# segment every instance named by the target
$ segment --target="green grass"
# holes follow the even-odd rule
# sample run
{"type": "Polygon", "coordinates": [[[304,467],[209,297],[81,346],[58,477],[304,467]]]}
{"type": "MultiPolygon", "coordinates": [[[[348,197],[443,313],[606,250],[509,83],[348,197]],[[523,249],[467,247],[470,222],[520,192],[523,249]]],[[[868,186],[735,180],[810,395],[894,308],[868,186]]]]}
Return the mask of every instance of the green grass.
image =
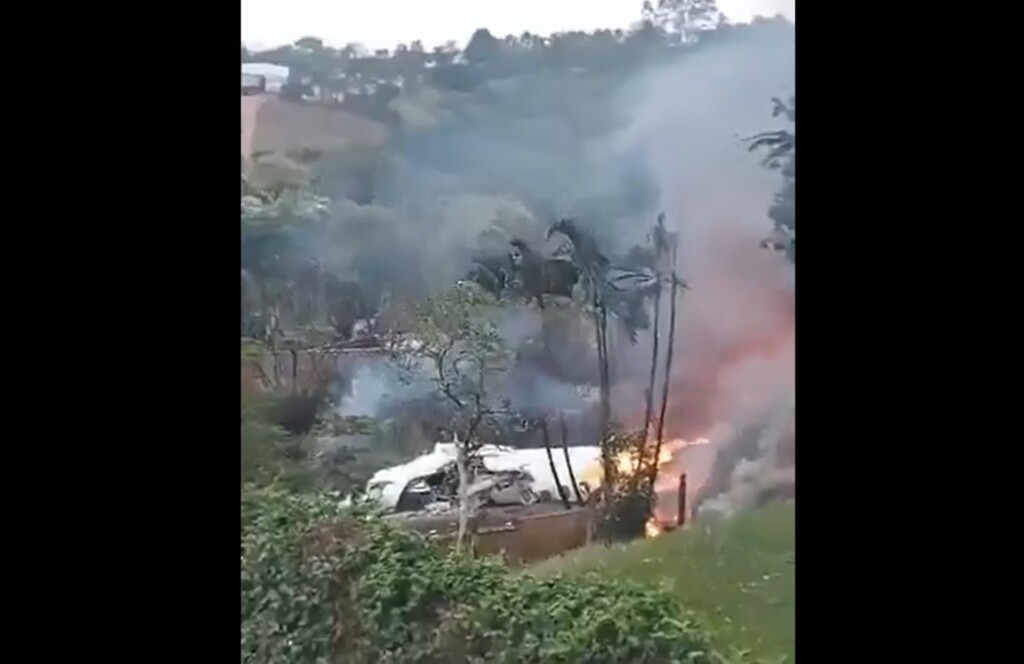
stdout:
{"type": "Polygon", "coordinates": [[[535,574],[600,572],[665,585],[711,631],[715,645],[724,652],[744,652],[755,658],[795,663],[795,522],[793,505],[776,504],[737,515],[728,521],[697,523],[687,529],[623,546],[593,546],[539,564],[528,571],[535,574]]]}

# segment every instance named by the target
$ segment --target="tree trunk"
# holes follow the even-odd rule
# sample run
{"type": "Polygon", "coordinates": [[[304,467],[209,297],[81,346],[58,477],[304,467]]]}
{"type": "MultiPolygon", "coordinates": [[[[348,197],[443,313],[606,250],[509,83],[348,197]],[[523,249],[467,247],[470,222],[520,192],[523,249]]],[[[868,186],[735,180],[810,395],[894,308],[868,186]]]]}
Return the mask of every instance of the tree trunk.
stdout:
{"type": "Polygon", "coordinates": [[[299,370],[299,356],[297,350],[290,347],[289,351],[292,361],[291,373],[292,389],[292,394],[298,394],[299,370]]]}
{"type": "Polygon", "coordinates": [[[456,541],[456,551],[461,553],[467,532],[469,505],[468,488],[471,480],[469,475],[468,462],[468,441],[461,442],[456,438],[455,442],[456,448],[456,463],[459,477],[458,494],[458,527],[456,541]]]}
{"type": "Polygon", "coordinates": [[[550,318],[553,314],[549,314],[548,310],[543,309],[540,311],[542,326],[542,340],[544,359],[545,363],[551,367],[556,367],[557,365],[552,347],[552,336],[553,332],[552,328],[553,322],[550,318]]]}
{"type": "Polygon", "coordinates": [[[275,303],[268,308],[268,315],[266,319],[266,333],[268,338],[273,359],[273,376],[275,388],[281,387],[281,370],[277,343],[280,327],[279,308],[275,303]]]}
{"type": "MultiPolygon", "coordinates": [[[[604,371],[605,353],[601,323],[600,308],[596,308],[593,315],[598,354],[599,392],[599,444],[601,452],[603,475],[603,481],[606,485],[611,480],[611,467],[612,461],[605,439],[608,433],[610,414],[610,406],[606,397],[604,382],[605,375],[604,371]]],[[[595,300],[595,307],[599,307],[595,300]]]]}
{"type": "Polygon", "coordinates": [[[276,339],[272,336],[270,339],[270,345],[272,361],[272,368],[273,384],[275,389],[280,388],[281,378],[281,370],[280,366],[279,355],[276,344],[276,339]]]}
{"type": "Polygon", "coordinates": [[[645,395],[645,411],[643,431],[643,435],[634,476],[638,475],[643,467],[643,463],[646,457],[651,421],[653,414],[654,393],[658,358],[659,354],[660,312],[661,289],[660,285],[661,273],[656,271],[655,276],[658,284],[655,288],[655,300],[654,304],[652,354],[648,385],[645,395]]]}
{"type": "Polygon", "coordinates": [[[601,309],[601,331],[603,346],[602,380],[604,389],[604,398],[606,414],[606,428],[611,421],[610,388],[610,358],[608,334],[608,318],[606,305],[602,304],[601,309]]]}
{"type": "MultiPolygon", "coordinates": [[[[608,323],[607,308],[602,303],[600,316],[601,326],[601,334],[603,350],[601,372],[601,385],[602,393],[601,397],[602,411],[603,436],[608,436],[612,423],[612,410],[610,396],[610,372],[609,367],[610,359],[608,339],[608,323]]],[[[607,466],[605,474],[606,482],[610,480],[615,461],[609,453],[606,457],[607,466]]]]}
{"type": "Polygon", "coordinates": [[[593,315],[595,335],[597,350],[600,408],[600,413],[601,419],[600,423],[601,435],[603,436],[608,425],[607,406],[605,399],[604,381],[605,375],[604,371],[605,359],[604,335],[602,331],[600,310],[596,309],[593,315]]]}
{"type": "Polygon", "coordinates": [[[560,430],[561,442],[565,460],[569,475],[570,480],[574,493],[579,504],[583,506],[584,502],[579,486],[575,477],[568,448],[568,431],[566,422],[563,414],[560,414],[560,430]]]}
{"type": "Polygon", "coordinates": [[[675,246],[673,246],[672,253],[673,268],[671,277],[669,326],[664,379],[662,397],[655,450],[650,473],[650,483],[652,488],[656,480],[658,469],[658,461],[663,441],[665,420],[669,393],[674,344],[674,336],[677,306],[676,304],[679,280],[675,270],[677,254],[675,246]]]}
{"type": "Polygon", "coordinates": [[[604,341],[604,399],[608,406],[608,423],[611,424],[611,365],[613,353],[609,348],[608,343],[608,309],[603,304],[601,307],[601,336],[604,341]]]}
{"type": "Polygon", "coordinates": [[[550,470],[555,483],[559,497],[565,509],[569,510],[570,506],[568,497],[560,481],[553,457],[547,420],[546,417],[541,420],[541,429],[544,444],[549,463],[550,470]]]}

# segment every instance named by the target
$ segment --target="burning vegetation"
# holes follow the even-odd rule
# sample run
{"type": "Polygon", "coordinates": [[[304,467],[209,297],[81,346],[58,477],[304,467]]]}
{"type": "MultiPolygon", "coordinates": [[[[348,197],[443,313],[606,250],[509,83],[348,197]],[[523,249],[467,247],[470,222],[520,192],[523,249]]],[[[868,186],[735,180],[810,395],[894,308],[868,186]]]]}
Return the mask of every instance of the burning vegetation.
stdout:
{"type": "MultiPolygon", "coordinates": [[[[651,537],[684,524],[688,517],[685,508],[686,502],[679,499],[681,486],[684,490],[687,484],[685,472],[679,473],[675,472],[681,465],[680,458],[690,448],[707,445],[711,442],[706,437],[689,440],[679,438],[666,441],[660,451],[656,463],[658,472],[653,487],[653,503],[650,515],[644,525],[645,536],[651,537]],[[680,506],[685,510],[680,512],[680,506]]],[[[637,469],[637,454],[633,451],[628,450],[617,453],[614,459],[616,474],[630,484],[636,474],[643,471],[637,469]]],[[[598,463],[585,468],[581,476],[587,481],[598,487],[602,484],[603,469],[598,463]]],[[[653,449],[657,441],[648,439],[647,447],[653,449]]]]}

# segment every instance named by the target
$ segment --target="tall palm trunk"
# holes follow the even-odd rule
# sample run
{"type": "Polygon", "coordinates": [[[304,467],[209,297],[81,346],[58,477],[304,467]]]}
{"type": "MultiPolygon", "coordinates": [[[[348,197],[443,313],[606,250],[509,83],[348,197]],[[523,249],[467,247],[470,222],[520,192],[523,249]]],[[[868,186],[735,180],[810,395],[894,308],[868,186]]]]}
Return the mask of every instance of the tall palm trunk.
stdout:
{"type": "Polygon", "coordinates": [[[594,329],[596,341],[598,366],[597,364],[599,384],[599,438],[598,443],[601,449],[602,466],[607,477],[608,456],[604,440],[607,430],[608,425],[606,412],[606,405],[604,397],[603,374],[602,368],[604,351],[600,325],[600,317],[599,312],[595,309],[593,316],[594,329]]]}
{"type": "Polygon", "coordinates": [[[598,300],[595,296],[594,325],[597,345],[598,357],[600,419],[599,424],[599,443],[600,447],[603,473],[603,482],[606,486],[610,484],[612,477],[612,458],[606,440],[610,423],[610,405],[605,382],[607,374],[605,370],[607,360],[606,356],[607,350],[605,344],[606,337],[603,330],[602,321],[602,310],[598,300]]]}
{"type": "Polygon", "coordinates": [[[543,355],[545,363],[550,367],[556,366],[555,357],[552,348],[553,322],[546,309],[541,309],[540,312],[542,328],[541,329],[541,335],[543,355]]]}
{"type": "Polygon", "coordinates": [[[653,414],[654,393],[657,368],[657,362],[659,358],[660,314],[661,288],[660,283],[661,275],[659,271],[655,273],[656,282],[654,298],[652,354],[648,385],[645,395],[646,400],[643,433],[634,476],[639,475],[646,459],[651,422],[653,414]]]}
{"type": "Polygon", "coordinates": [[[611,355],[609,351],[608,318],[608,311],[606,306],[602,302],[601,311],[601,331],[604,350],[602,369],[602,374],[607,423],[610,424],[611,420],[610,385],[610,373],[611,355]]]}
{"type": "Polygon", "coordinates": [[[574,474],[569,452],[568,447],[568,430],[564,414],[560,414],[559,418],[560,422],[560,435],[563,452],[572,488],[578,502],[582,506],[585,502],[574,474]]]}
{"type": "Polygon", "coordinates": [[[552,452],[547,419],[545,416],[541,421],[541,430],[546,453],[548,458],[550,470],[555,483],[559,497],[566,510],[570,508],[569,500],[558,475],[552,452]]]}
{"type": "Polygon", "coordinates": [[[650,472],[650,482],[652,489],[656,480],[659,467],[658,461],[664,437],[664,430],[666,413],[669,394],[671,371],[673,357],[675,328],[679,279],[676,273],[677,250],[673,245],[672,252],[672,266],[670,296],[670,309],[668,339],[662,397],[655,449],[650,472]]]}

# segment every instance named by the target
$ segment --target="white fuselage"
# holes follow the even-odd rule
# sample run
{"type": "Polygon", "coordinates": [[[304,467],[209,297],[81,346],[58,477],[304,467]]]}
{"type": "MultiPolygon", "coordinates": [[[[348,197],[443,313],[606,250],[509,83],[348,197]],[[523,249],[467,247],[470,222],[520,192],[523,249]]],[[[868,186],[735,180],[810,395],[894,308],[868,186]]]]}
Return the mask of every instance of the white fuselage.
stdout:
{"type": "MultiPolygon", "coordinates": [[[[395,508],[403,492],[410,482],[436,472],[456,460],[456,443],[437,443],[432,451],[424,454],[406,463],[377,471],[367,484],[367,493],[389,511],[395,508]]],[[[551,464],[544,448],[533,448],[521,449],[486,445],[480,448],[478,454],[487,469],[495,472],[521,470],[530,474],[534,480],[532,489],[537,493],[548,492],[554,496],[558,496],[558,488],[551,470],[551,464]]],[[[568,450],[573,472],[578,482],[586,468],[592,467],[600,462],[600,448],[596,446],[571,446],[568,450]]],[[[569,473],[563,448],[552,448],[552,456],[559,481],[564,488],[570,485],[569,473]]]]}

